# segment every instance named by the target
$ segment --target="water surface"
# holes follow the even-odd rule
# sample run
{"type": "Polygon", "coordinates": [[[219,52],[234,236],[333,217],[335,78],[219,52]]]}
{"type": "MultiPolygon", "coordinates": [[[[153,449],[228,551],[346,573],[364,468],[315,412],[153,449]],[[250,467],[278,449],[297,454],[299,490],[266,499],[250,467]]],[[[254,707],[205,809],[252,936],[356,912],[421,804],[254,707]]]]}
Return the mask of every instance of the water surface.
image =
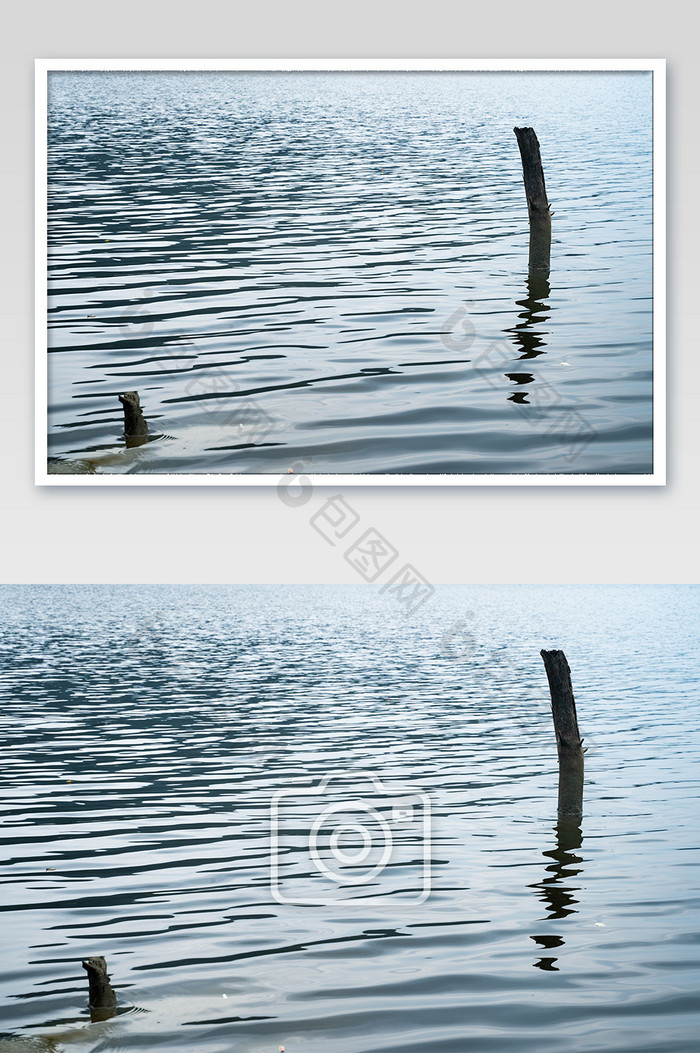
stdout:
{"type": "Polygon", "coordinates": [[[97,72],[50,73],[48,145],[49,285],[49,453],[71,471],[278,474],[301,462],[316,473],[649,473],[652,469],[652,141],[650,73],[97,72]],[[554,223],[550,278],[527,279],[528,222],[515,125],[534,125],[540,140],[554,223]],[[130,450],[124,446],[119,391],[139,390],[154,441],[130,450]]]}
{"type": "MultiPolygon", "coordinates": [[[[3,762],[2,1030],[26,1040],[52,1035],[60,1052],[79,1041],[85,1050],[180,1050],[309,1053],[461,1053],[465,1050],[651,1053],[695,1053],[700,1019],[700,898],[698,894],[698,814],[700,743],[697,725],[700,595],[696,588],[444,587],[408,621],[390,595],[362,587],[53,587],[0,589],[3,762]],[[371,885],[344,887],[324,906],[276,901],[270,886],[270,801],[281,790],[312,786],[343,769],[363,794],[369,774],[427,795],[432,811],[432,892],[420,902],[421,857],[413,832],[394,829],[395,853],[371,885]],[[540,647],[562,646],[569,657],[587,754],[582,824],[556,825],[556,753],[540,647]],[[107,957],[122,1010],[112,1021],[89,1023],[82,958],[94,953],[107,957]]],[[[281,891],[292,896],[318,883],[307,840],[316,805],[295,813],[296,834],[283,859],[281,891]]]]}

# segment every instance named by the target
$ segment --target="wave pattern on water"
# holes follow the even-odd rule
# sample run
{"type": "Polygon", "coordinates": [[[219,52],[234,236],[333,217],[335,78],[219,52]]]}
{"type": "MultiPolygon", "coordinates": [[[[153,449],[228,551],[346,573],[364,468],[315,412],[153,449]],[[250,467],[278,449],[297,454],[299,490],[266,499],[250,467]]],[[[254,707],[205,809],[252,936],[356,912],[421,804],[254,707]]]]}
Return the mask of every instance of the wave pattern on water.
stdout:
{"type": "MultiPolygon", "coordinates": [[[[19,1036],[55,1036],[55,1050],[69,1049],[71,1034],[92,1050],[189,1049],[266,1053],[282,1045],[315,1053],[425,1053],[473,1048],[524,1052],[550,1050],[693,1053],[697,1044],[700,945],[697,829],[699,737],[695,718],[700,617],[697,588],[444,588],[409,624],[379,591],[359,588],[155,587],[5,587],[0,592],[4,631],[0,649],[4,754],[2,907],[4,950],[0,984],[5,1029],[19,1036]],[[351,772],[357,794],[367,789],[367,773],[425,792],[431,801],[433,890],[425,902],[401,900],[419,890],[423,872],[409,835],[398,835],[391,861],[357,904],[351,887],[325,906],[275,901],[270,888],[270,806],[280,789],[312,786],[340,769],[351,772]],[[584,820],[581,825],[556,824],[556,751],[539,648],[565,643],[572,670],[587,758],[584,820]],[[106,955],[122,1012],[102,1025],[88,1023],[82,957],[106,955]]],[[[308,843],[313,809],[293,814],[297,828],[283,861],[281,890],[307,890],[317,878],[308,843]]]]}
{"type": "Polygon", "coordinates": [[[300,461],[315,473],[648,473],[651,469],[651,106],[650,74],[57,73],[49,77],[49,453],[106,472],[281,474],[300,461]],[[527,215],[514,124],[535,124],[542,143],[550,199],[556,212],[551,279],[535,286],[527,280],[527,215]],[[138,389],[156,441],[125,450],[117,393],[138,389]]]}

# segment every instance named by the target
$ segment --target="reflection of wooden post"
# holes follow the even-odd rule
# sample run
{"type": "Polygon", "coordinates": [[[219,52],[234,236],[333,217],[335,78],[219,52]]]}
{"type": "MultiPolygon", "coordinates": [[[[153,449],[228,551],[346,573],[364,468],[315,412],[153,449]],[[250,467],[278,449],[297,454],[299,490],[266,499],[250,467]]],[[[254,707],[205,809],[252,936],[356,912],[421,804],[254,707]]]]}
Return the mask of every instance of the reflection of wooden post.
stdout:
{"type": "Polygon", "coordinates": [[[580,817],[582,813],[584,765],[582,741],[579,731],[569,666],[564,652],[560,650],[540,651],[544,663],[550,688],[552,712],[559,758],[559,775],[558,808],[560,817],[580,817]]]}
{"type": "Polygon", "coordinates": [[[516,128],[514,130],[519,146],[523,169],[523,176],[528,207],[530,231],[529,273],[549,274],[550,264],[551,232],[551,214],[547,198],[538,139],[533,128],[516,128]]]}

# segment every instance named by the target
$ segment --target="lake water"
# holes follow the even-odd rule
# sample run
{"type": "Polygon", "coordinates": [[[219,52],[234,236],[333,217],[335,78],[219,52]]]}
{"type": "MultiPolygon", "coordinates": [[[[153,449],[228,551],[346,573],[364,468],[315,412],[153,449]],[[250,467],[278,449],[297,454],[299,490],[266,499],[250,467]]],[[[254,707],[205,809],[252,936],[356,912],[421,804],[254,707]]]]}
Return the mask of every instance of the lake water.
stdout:
{"type": "MultiPolygon", "coordinates": [[[[358,587],[7,587],[0,588],[3,756],[1,1027],[9,1049],[116,1051],[155,1049],[258,1053],[462,1053],[466,1050],[568,1053],[695,1053],[700,1022],[700,906],[698,866],[700,592],[694,587],[443,587],[408,619],[390,594],[358,587]],[[376,800],[374,778],[414,793],[414,812],[392,815],[391,857],[368,885],[350,864],[345,885],[327,878],[312,861],[310,837],[322,779],[340,774],[360,800],[376,800]],[[587,753],[583,820],[556,828],[556,750],[540,648],[559,646],[568,656],[587,753]],[[121,1010],[108,1022],[89,1022],[81,957],[106,956],[121,1010]],[[275,795],[297,795],[281,852],[277,899],[270,886],[270,807],[275,795]],[[424,898],[420,810],[432,813],[431,892],[424,898]],[[324,887],[328,899],[321,906],[304,900],[324,887]]],[[[373,840],[381,829],[367,809],[364,824],[373,840]]],[[[320,804],[334,799],[327,783],[320,804]]]]}
{"type": "Polygon", "coordinates": [[[49,284],[49,454],[70,472],[283,474],[299,462],[317,474],[651,473],[652,467],[652,73],[628,72],[95,72],[50,72],[48,147],[49,284]],[[533,125],[539,137],[554,223],[550,278],[528,279],[528,220],[515,125],[533,125]],[[126,449],[118,392],[138,390],[154,441],[126,449]]]}

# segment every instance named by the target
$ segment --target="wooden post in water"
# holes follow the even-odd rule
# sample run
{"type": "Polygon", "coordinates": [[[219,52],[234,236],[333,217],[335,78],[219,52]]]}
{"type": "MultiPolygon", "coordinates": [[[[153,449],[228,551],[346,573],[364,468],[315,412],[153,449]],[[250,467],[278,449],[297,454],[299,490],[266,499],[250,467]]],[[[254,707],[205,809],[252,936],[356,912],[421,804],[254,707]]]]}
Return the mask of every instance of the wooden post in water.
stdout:
{"type": "Polygon", "coordinates": [[[582,814],[584,765],[582,741],[579,731],[569,665],[564,652],[560,650],[541,650],[540,654],[543,660],[549,683],[553,719],[558,751],[559,767],[558,812],[560,818],[580,818],[582,814]]]}
{"type": "Polygon", "coordinates": [[[101,956],[94,956],[82,961],[83,968],[88,972],[89,992],[89,1005],[92,1022],[107,1020],[116,1014],[116,996],[112,988],[107,970],[105,958],[101,956]]]}
{"type": "Polygon", "coordinates": [[[141,445],[147,441],[148,431],[148,425],[143,413],[138,392],[131,391],[117,395],[124,409],[124,432],[127,448],[141,445]]]}
{"type": "Polygon", "coordinates": [[[528,207],[530,232],[529,259],[529,273],[548,275],[550,267],[551,227],[551,214],[547,198],[539,144],[534,128],[528,127],[521,128],[515,127],[514,131],[519,145],[523,169],[523,176],[528,207]]]}

